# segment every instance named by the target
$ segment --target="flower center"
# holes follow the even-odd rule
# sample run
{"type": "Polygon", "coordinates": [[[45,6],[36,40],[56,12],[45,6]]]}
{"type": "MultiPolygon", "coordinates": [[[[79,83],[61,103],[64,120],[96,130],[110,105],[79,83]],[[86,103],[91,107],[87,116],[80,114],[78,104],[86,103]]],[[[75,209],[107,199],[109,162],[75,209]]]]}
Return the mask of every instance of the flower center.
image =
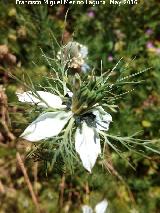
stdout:
{"type": "Polygon", "coordinates": [[[72,100],[71,96],[70,98],[68,94],[66,94],[65,98],[62,103],[62,104],[66,105],[66,109],[69,110],[71,110],[72,100]]]}
{"type": "Polygon", "coordinates": [[[91,127],[96,126],[95,118],[97,117],[92,113],[90,112],[88,113],[86,113],[82,115],[76,115],[75,118],[76,124],[78,125],[82,124],[80,123],[84,121],[88,124],[87,125],[91,127]]]}

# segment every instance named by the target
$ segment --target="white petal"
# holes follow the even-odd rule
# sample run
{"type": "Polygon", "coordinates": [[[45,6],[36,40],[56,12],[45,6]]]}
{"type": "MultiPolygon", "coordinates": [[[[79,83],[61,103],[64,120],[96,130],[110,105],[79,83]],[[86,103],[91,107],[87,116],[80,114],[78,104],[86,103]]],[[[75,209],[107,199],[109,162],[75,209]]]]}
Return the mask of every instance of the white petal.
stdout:
{"type": "Polygon", "coordinates": [[[73,96],[73,93],[68,89],[67,88],[67,93],[70,98],[73,96]]]}
{"type": "Polygon", "coordinates": [[[24,102],[30,103],[32,104],[36,104],[40,106],[46,107],[50,106],[48,107],[57,108],[66,108],[64,107],[66,106],[62,105],[62,101],[60,97],[51,93],[43,91],[36,91],[36,92],[40,97],[37,96],[37,95],[30,91],[26,91],[28,92],[20,93],[16,93],[18,97],[19,101],[24,102]]]}
{"type": "Polygon", "coordinates": [[[86,122],[83,122],[82,124],[82,128],[77,128],[75,135],[75,148],[76,150],[79,154],[82,161],[83,166],[90,172],[94,165],[98,156],[101,152],[100,141],[99,137],[95,129],[96,128],[92,128],[87,125],[86,122]]]}
{"type": "Polygon", "coordinates": [[[91,207],[87,205],[83,205],[82,208],[83,213],[93,213],[93,211],[91,207]]]}
{"type": "Polygon", "coordinates": [[[105,213],[108,205],[108,203],[106,199],[104,199],[104,200],[97,204],[95,208],[95,212],[98,213],[105,213]]]}
{"type": "Polygon", "coordinates": [[[88,48],[86,46],[82,45],[80,47],[80,53],[82,57],[82,58],[86,58],[88,54],[88,48]]]}
{"type": "Polygon", "coordinates": [[[112,116],[108,113],[101,107],[96,107],[92,112],[96,117],[96,125],[99,130],[103,130],[107,131],[109,129],[109,125],[112,120],[112,116]]]}
{"type": "Polygon", "coordinates": [[[85,72],[89,71],[90,67],[88,64],[84,63],[85,64],[82,64],[81,68],[82,72],[87,73],[85,72]]]}
{"type": "Polygon", "coordinates": [[[33,122],[27,127],[20,137],[22,137],[27,140],[32,141],[32,142],[37,141],[55,136],[59,134],[64,127],[65,125],[71,117],[72,116],[72,112],[68,112],[61,111],[57,112],[51,112],[45,113],[41,115],[33,122]]]}

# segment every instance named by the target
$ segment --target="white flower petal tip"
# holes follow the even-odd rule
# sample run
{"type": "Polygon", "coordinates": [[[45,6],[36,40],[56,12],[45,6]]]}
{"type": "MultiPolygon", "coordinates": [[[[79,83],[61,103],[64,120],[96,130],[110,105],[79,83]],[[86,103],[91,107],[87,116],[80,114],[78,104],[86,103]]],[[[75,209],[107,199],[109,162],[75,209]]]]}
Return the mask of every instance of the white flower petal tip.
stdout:
{"type": "Polygon", "coordinates": [[[18,99],[20,102],[33,103],[37,102],[38,101],[34,99],[37,99],[32,95],[31,91],[27,91],[29,92],[24,92],[22,93],[16,92],[16,94],[18,98],[18,99]]]}
{"type": "Polygon", "coordinates": [[[62,101],[60,97],[49,92],[41,91],[36,91],[36,93],[34,93],[31,91],[26,91],[28,92],[19,93],[17,92],[16,94],[18,98],[18,99],[20,102],[24,102],[32,104],[36,104],[43,107],[62,108],[64,108],[67,106],[62,105],[62,101]]]}
{"type": "Polygon", "coordinates": [[[108,131],[110,123],[111,121],[112,123],[112,116],[108,113],[101,107],[96,107],[93,111],[92,109],[92,113],[96,116],[96,125],[98,130],[101,130],[108,131]]]}
{"type": "Polygon", "coordinates": [[[108,203],[106,199],[105,199],[99,203],[95,206],[95,212],[98,213],[105,213],[108,206],[108,203]]]}
{"type": "Polygon", "coordinates": [[[58,135],[64,127],[68,121],[71,117],[72,116],[72,112],[68,112],[60,111],[58,112],[51,112],[45,113],[41,115],[33,122],[29,125],[21,135],[20,137],[21,137],[29,141],[34,142],[53,137],[58,135]]]}
{"type": "Polygon", "coordinates": [[[91,207],[87,205],[83,205],[82,208],[82,212],[85,213],[93,213],[93,211],[91,207]]]}
{"type": "Polygon", "coordinates": [[[80,157],[80,158],[85,169],[88,170],[91,174],[91,171],[93,167],[94,166],[98,156],[101,152],[100,140],[99,136],[96,131],[95,128],[89,127],[85,122],[82,123],[82,128],[77,128],[75,135],[75,148],[80,157]]]}
{"type": "MultiPolygon", "coordinates": [[[[106,199],[104,199],[104,200],[98,203],[95,207],[94,212],[97,213],[105,213],[108,206],[108,203],[106,199]]],[[[87,205],[83,205],[82,208],[82,212],[85,213],[93,213],[93,209],[89,206],[87,205]]]]}

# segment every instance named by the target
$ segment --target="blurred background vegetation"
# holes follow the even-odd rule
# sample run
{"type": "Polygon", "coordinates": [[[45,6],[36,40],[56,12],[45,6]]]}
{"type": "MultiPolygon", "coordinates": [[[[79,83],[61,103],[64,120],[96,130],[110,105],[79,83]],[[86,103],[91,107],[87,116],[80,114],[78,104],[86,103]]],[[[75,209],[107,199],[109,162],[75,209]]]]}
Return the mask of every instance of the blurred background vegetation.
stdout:
{"type": "Polygon", "coordinates": [[[32,213],[36,211],[21,169],[16,164],[16,151],[20,152],[23,159],[41,210],[46,213],[61,212],[81,212],[81,204],[88,203],[93,207],[105,197],[109,203],[108,213],[160,213],[160,156],[148,152],[148,158],[127,151],[123,152],[125,156],[134,166],[134,170],[112,150],[108,150],[106,157],[105,168],[101,169],[101,162],[98,162],[90,176],[85,170],[78,170],[72,175],[63,173],[60,169],[56,168],[46,175],[40,162],[35,162],[24,159],[31,145],[17,138],[31,119],[31,109],[17,104],[16,91],[24,89],[22,84],[9,76],[8,72],[22,79],[25,72],[30,77],[34,83],[43,83],[43,76],[46,76],[51,67],[43,60],[41,49],[50,57],[54,57],[54,52],[58,49],[54,37],[60,42],[64,25],[66,10],[70,8],[64,33],[64,42],[69,41],[72,37],[89,48],[89,64],[96,69],[97,75],[100,71],[100,64],[103,59],[103,70],[111,69],[123,56],[123,62],[117,67],[117,71],[123,72],[124,76],[151,67],[153,67],[138,78],[145,81],[134,88],[134,91],[118,101],[120,111],[112,114],[113,122],[109,132],[124,136],[142,130],[141,137],[148,139],[157,139],[160,135],[160,30],[160,22],[159,17],[160,6],[158,0],[141,0],[135,5],[111,6],[107,0],[105,5],[92,7],[80,5],[59,5],[52,7],[45,5],[16,5],[14,1],[1,0],[0,5],[0,117],[0,213],[32,213]]]}

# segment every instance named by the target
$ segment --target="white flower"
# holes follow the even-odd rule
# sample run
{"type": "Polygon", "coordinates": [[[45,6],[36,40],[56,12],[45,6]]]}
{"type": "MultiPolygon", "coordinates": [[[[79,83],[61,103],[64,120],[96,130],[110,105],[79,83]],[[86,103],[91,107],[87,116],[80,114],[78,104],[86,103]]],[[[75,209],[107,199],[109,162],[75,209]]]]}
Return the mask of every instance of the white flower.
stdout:
{"type": "Polygon", "coordinates": [[[58,52],[57,57],[60,61],[61,57],[68,61],[68,67],[76,69],[80,69],[83,71],[81,72],[86,72],[90,69],[89,65],[85,63],[85,62],[87,58],[88,52],[88,48],[86,46],[74,41],[69,41],[63,48],[63,49],[58,52]]]}
{"type": "MultiPolygon", "coordinates": [[[[95,206],[95,210],[94,208],[95,213],[105,213],[108,205],[108,203],[106,199],[105,199],[99,203],[95,206]]],[[[93,213],[93,209],[89,206],[87,205],[83,205],[82,208],[83,213],[93,213]]]]}
{"type": "Polygon", "coordinates": [[[83,205],[82,208],[83,213],[93,213],[93,209],[89,206],[87,205],[83,205]]]}
{"type": "MultiPolygon", "coordinates": [[[[62,99],[58,96],[51,93],[42,91],[38,91],[34,94],[33,92],[30,91],[22,93],[17,93],[19,101],[37,105],[46,108],[51,107],[58,110],[51,112],[46,112],[42,114],[34,121],[27,127],[21,135],[21,137],[29,141],[34,142],[53,137],[58,135],[63,129],[68,122],[74,115],[72,111],[69,111],[67,106],[62,104],[62,99]]],[[[110,123],[112,119],[111,115],[104,111],[103,107],[96,107],[91,110],[83,116],[80,116],[80,121],[75,133],[75,149],[79,155],[83,165],[86,170],[91,171],[96,161],[98,156],[101,152],[100,140],[98,132],[103,130],[107,131],[110,123]]],[[[72,98],[72,94],[69,90],[69,97],[72,98]]]]}

